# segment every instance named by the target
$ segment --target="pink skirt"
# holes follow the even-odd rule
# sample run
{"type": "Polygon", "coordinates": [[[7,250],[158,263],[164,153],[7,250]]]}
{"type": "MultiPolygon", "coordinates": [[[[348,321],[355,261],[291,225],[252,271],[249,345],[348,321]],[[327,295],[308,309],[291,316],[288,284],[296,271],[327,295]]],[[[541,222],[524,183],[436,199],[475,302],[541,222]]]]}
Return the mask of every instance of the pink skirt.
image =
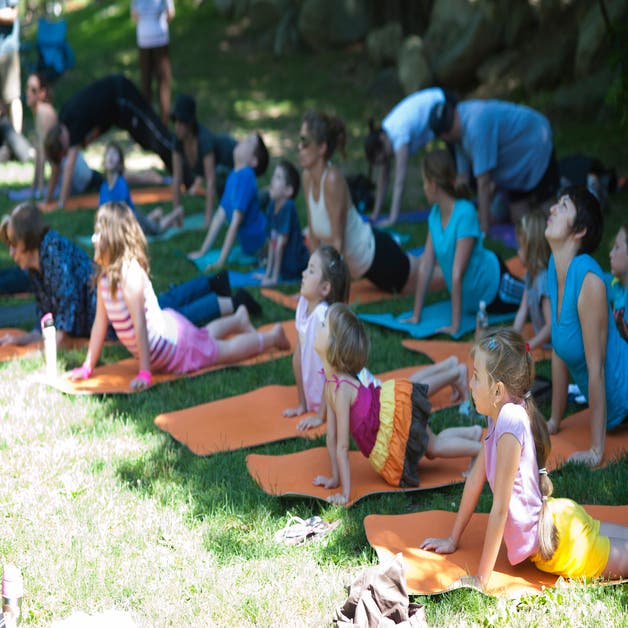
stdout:
{"type": "Polygon", "coordinates": [[[177,340],[174,354],[168,366],[166,371],[180,374],[194,371],[209,367],[216,363],[218,354],[218,348],[216,340],[211,336],[205,327],[199,328],[179,313],[170,309],[165,310],[175,321],[177,329],[177,340]]]}

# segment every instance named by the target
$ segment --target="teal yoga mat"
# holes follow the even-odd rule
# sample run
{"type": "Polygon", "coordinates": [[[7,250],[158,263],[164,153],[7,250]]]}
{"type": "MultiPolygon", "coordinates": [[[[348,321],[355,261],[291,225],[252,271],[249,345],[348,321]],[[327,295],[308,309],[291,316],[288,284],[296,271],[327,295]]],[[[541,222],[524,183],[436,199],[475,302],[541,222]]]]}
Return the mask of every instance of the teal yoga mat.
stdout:
{"type": "MultiPolygon", "coordinates": [[[[390,313],[376,314],[360,314],[360,319],[374,324],[404,332],[415,338],[425,338],[436,334],[438,329],[448,324],[451,320],[451,301],[443,301],[424,306],[421,321],[417,324],[400,322],[411,316],[412,312],[408,311],[396,316],[390,313]]],[[[476,322],[474,314],[462,314],[460,328],[454,338],[460,338],[466,333],[474,330],[476,322]]],[[[495,325],[513,319],[516,312],[505,314],[489,314],[489,325],[495,325]]]]}

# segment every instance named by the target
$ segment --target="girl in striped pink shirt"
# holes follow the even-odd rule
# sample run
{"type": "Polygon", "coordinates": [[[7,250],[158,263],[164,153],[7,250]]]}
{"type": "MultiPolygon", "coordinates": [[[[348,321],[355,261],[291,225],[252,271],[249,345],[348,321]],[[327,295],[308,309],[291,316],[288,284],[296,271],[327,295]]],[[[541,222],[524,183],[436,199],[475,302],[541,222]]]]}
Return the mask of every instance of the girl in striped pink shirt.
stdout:
{"type": "Polygon", "coordinates": [[[152,371],[183,373],[201,369],[218,363],[227,364],[251,357],[273,347],[289,349],[290,345],[281,325],[277,324],[268,332],[256,332],[250,322],[246,308],[242,306],[232,315],[215,320],[200,329],[172,309],[160,309],[150,278],[146,239],[131,209],[124,203],[110,202],[101,206],[97,213],[93,238],[94,258],[99,266],[97,281],[98,292],[96,317],[91,332],[88,352],[84,364],[70,374],[73,379],[85,379],[90,377],[99,358],[109,322],[113,325],[119,340],[139,361],[139,373],[130,383],[133,390],[145,388],[150,385],[152,371]]]}

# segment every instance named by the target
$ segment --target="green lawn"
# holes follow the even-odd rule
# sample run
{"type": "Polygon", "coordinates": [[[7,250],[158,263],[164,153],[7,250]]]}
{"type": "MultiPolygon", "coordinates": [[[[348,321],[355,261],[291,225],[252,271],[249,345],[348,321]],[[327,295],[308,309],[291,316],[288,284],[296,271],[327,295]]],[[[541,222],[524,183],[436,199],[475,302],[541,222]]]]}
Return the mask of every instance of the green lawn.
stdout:
{"type": "MultiPolygon", "coordinates": [[[[199,458],[155,428],[152,420],[158,414],[276,383],[293,384],[290,358],[253,367],[230,369],[162,386],[131,397],[67,397],[34,383],[33,375],[43,368],[42,356],[36,355],[0,365],[0,451],[4,472],[0,476],[0,556],[22,567],[26,590],[23,608],[27,625],[44,626],[75,611],[128,610],[140,626],[327,625],[346,596],[343,585],[377,559],[365,538],[362,520],[369,513],[401,513],[438,508],[456,510],[463,487],[405,495],[370,497],[348,510],[306,500],[274,499],[263,494],[245,470],[247,450],[199,458]],[[326,543],[297,547],[277,546],[272,536],[293,514],[304,517],[316,514],[343,522],[326,543]]],[[[296,158],[295,147],[301,113],[310,105],[334,110],[346,118],[350,132],[347,172],[364,170],[361,140],[369,115],[381,116],[394,102],[394,97],[368,95],[366,89],[372,77],[361,50],[312,54],[301,52],[277,60],[259,46],[243,22],[231,24],[214,14],[209,0],[194,8],[192,0],[177,1],[177,16],[172,25],[173,92],[196,93],[201,119],[216,128],[227,128],[237,135],[262,128],[276,157],[296,158]]],[[[463,590],[420,601],[425,604],[430,625],[535,625],[626,626],[627,588],[580,586],[516,600],[498,600],[463,590]]],[[[86,82],[116,70],[138,79],[134,33],[126,1],[91,2],[68,15],[70,39],[77,56],[77,67],[54,87],[58,103],[86,82]]],[[[617,117],[605,110],[583,120],[549,111],[559,155],[575,152],[591,153],[627,172],[628,161],[617,117]]],[[[585,503],[628,504],[626,458],[600,471],[570,465],[554,475],[555,493],[585,503]]],[[[194,275],[194,268],[181,254],[199,245],[202,233],[191,233],[151,246],[152,273],[157,290],[194,275]]],[[[400,335],[370,327],[373,349],[369,365],[375,372],[427,361],[400,347],[400,335]]],[[[49,223],[67,236],[91,233],[94,211],[49,214],[49,223]]],[[[613,197],[598,260],[608,268],[608,247],[626,211],[628,192],[613,197]]],[[[13,166],[2,170],[0,188],[29,183],[30,168],[13,166]]],[[[299,439],[254,449],[259,453],[287,453],[323,444],[299,439]]],[[[264,310],[260,323],[291,318],[290,312],[260,297],[264,310]]],[[[412,160],[408,209],[421,203],[417,158],[412,160]]],[[[414,246],[424,243],[425,225],[399,227],[411,235],[414,246]]],[[[63,351],[58,358],[62,367],[77,366],[84,355],[63,351]]],[[[442,411],[433,418],[437,430],[457,420],[453,411],[442,411]]],[[[125,355],[121,348],[107,348],[103,358],[110,362],[125,355]]],[[[481,498],[480,509],[487,512],[491,504],[488,489],[481,498]]],[[[97,162],[103,151],[102,141],[88,151],[97,162]]],[[[12,264],[5,248],[1,248],[0,267],[12,264]]],[[[185,208],[200,212],[203,200],[194,199],[185,208]]],[[[0,194],[0,214],[10,210],[11,204],[0,194]]],[[[412,302],[408,296],[393,306],[400,312],[412,302]]],[[[382,305],[370,305],[369,311],[382,311],[382,305]]]]}

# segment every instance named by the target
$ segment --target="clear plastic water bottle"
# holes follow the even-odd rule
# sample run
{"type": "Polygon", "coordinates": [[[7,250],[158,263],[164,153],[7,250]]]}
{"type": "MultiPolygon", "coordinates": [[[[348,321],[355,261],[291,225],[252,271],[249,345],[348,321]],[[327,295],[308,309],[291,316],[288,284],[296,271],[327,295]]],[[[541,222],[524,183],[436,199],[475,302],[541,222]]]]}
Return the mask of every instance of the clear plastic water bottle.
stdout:
{"type": "Polygon", "coordinates": [[[488,315],[486,308],[486,302],[482,300],[479,303],[479,307],[476,319],[476,341],[480,339],[480,338],[484,332],[489,326],[488,315]]]}
{"type": "Polygon", "coordinates": [[[2,608],[7,626],[15,626],[19,624],[21,617],[21,609],[23,594],[23,581],[21,572],[14,564],[7,564],[4,568],[2,582],[2,608]]]}
{"type": "Polygon", "coordinates": [[[41,326],[44,343],[44,350],[46,369],[46,374],[49,379],[56,379],[57,375],[57,356],[56,333],[56,329],[54,323],[54,319],[52,313],[46,313],[41,320],[41,326]]]}

